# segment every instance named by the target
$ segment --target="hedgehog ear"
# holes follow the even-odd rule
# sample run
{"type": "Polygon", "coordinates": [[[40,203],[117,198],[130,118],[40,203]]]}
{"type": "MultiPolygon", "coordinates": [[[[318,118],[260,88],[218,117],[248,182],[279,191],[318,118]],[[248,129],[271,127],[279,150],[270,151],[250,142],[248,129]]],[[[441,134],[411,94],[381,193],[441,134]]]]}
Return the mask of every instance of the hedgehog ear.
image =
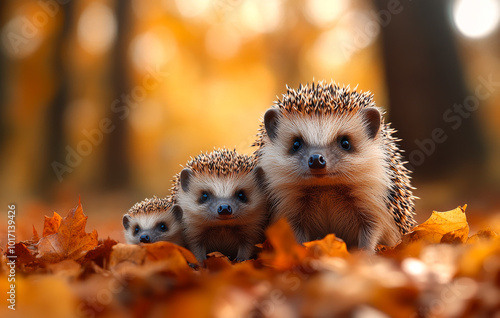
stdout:
{"type": "Polygon", "coordinates": [[[130,225],[130,219],[129,215],[125,214],[123,217],[122,221],[123,223],[123,227],[124,225],[125,230],[129,230],[128,229],[130,225]]]}
{"type": "Polygon", "coordinates": [[[372,139],[376,137],[380,129],[381,123],[381,114],[378,109],[371,107],[370,107],[363,110],[363,116],[365,120],[366,126],[368,130],[368,136],[372,139]]]}
{"type": "Polygon", "coordinates": [[[178,205],[174,205],[172,208],[172,212],[174,216],[175,219],[180,222],[181,220],[182,222],[183,212],[182,208],[178,205]]]}
{"type": "Polygon", "coordinates": [[[257,184],[262,188],[264,186],[265,178],[265,174],[263,169],[259,166],[258,165],[255,169],[254,167],[254,173],[257,184]]]}
{"type": "Polygon", "coordinates": [[[267,134],[271,140],[275,139],[277,135],[277,127],[279,114],[279,110],[275,108],[271,108],[266,111],[266,112],[264,116],[264,124],[267,134]]]}
{"type": "Polygon", "coordinates": [[[180,174],[180,181],[182,189],[186,192],[189,190],[189,186],[192,175],[193,174],[191,169],[187,168],[186,168],[182,170],[180,174]]]}

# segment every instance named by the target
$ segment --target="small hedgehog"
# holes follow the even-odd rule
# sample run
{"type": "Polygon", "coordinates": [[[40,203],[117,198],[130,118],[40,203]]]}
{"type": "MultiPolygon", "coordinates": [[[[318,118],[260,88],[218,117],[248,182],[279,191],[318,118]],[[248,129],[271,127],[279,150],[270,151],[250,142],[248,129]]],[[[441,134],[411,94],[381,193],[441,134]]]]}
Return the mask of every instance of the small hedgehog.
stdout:
{"type": "Polygon", "coordinates": [[[160,241],[169,241],[179,245],[183,245],[182,233],[183,229],[182,221],[183,211],[178,205],[174,205],[170,197],[160,199],[154,196],[153,198],[148,198],[135,204],[123,217],[124,234],[128,244],[149,243],[160,241]]]}
{"type": "Polygon", "coordinates": [[[414,198],[408,170],[404,167],[393,129],[383,119],[380,110],[376,107],[371,93],[353,91],[346,87],[339,87],[335,83],[327,84],[322,83],[300,86],[298,90],[287,88],[287,93],[266,112],[255,146],[259,147],[255,153],[265,174],[265,184],[272,208],[271,223],[281,218],[286,218],[293,228],[297,241],[301,243],[321,238],[330,233],[334,233],[345,241],[349,248],[356,247],[373,251],[377,244],[393,245],[414,226],[414,198]]]}
{"type": "Polygon", "coordinates": [[[184,212],[185,236],[187,246],[194,254],[199,261],[203,261],[208,253],[217,251],[237,260],[245,260],[250,258],[254,250],[254,245],[263,239],[264,226],[267,219],[266,198],[261,188],[262,170],[255,165],[255,158],[225,149],[219,149],[209,153],[199,155],[187,163],[185,168],[177,175],[172,192],[176,204],[180,206],[184,212]]]}

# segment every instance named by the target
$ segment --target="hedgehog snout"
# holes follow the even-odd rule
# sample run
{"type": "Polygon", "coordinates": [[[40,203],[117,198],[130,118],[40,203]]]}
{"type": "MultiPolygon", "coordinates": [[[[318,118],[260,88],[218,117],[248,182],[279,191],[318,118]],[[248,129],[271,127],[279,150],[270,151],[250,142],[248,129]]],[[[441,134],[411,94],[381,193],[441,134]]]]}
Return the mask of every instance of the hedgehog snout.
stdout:
{"type": "Polygon", "coordinates": [[[150,236],[146,234],[144,234],[140,236],[140,242],[143,243],[150,243],[151,241],[150,236]]]}
{"type": "Polygon", "coordinates": [[[219,215],[231,215],[232,213],[232,209],[230,205],[227,204],[223,204],[219,206],[217,211],[219,215]]]}
{"type": "Polygon", "coordinates": [[[326,167],[326,161],[324,157],[320,154],[314,154],[309,158],[308,163],[308,165],[310,169],[316,169],[314,170],[325,169],[326,167]]]}

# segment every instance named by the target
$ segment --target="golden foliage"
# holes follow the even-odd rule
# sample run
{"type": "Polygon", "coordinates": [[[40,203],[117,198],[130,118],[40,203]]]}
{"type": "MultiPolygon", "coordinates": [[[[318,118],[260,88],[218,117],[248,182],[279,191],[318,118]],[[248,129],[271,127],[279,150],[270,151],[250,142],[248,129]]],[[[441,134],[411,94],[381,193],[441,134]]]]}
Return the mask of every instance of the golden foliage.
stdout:
{"type": "MultiPolygon", "coordinates": [[[[211,254],[203,264],[198,264],[194,256],[189,250],[168,242],[133,245],[118,243],[110,238],[97,242],[97,232],[85,233],[86,218],[80,204],[62,219],[56,212],[52,218],[45,217],[43,236],[39,240],[35,228],[32,240],[17,243],[15,247],[17,258],[18,309],[20,314],[55,317],[84,316],[174,316],[221,317],[255,316],[270,317],[295,316],[366,316],[384,313],[392,317],[428,316],[445,317],[488,316],[500,307],[500,299],[490,296],[500,294],[500,241],[497,231],[482,230],[470,237],[464,207],[445,212],[434,212],[430,218],[403,237],[396,247],[379,247],[376,255],[361,251],[348,251],[344,242],[331,234],[320,240],[298,244],[288,223],[282,219],[266,230],[267,240],[260,246],[262,250],[256,259],[238,263],[217,252],[211,254]]],[[[6,279],[0,279],[0,288],[7,288],[6,279]]],[[[2,269],[2,276],[8,272],[2,269]]]]}

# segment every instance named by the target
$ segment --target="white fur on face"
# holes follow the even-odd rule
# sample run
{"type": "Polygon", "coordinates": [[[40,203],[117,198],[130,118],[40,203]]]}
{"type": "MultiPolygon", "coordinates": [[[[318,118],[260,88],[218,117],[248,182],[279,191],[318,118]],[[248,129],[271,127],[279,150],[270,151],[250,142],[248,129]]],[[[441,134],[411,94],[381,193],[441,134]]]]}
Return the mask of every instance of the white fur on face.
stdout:
{"type": "MultiPolygon", "coordinates": [[[[266,135],[264,146],[261,150],[262,155],[258,164],[272,177],[270,181],[280,185],[289,184],[305,183],[310,172],[307,163],[308,157],[314,153],[319,153],[324,156],[327,162],[327,171],[336,175],[331,178],[323,178],[312,181],[327,184],[336,184],[340,183],[355,184],[369,180],[383,178],[386,156],[380,136],[370,140],[364,126],[360,116],[344,116],[328,115],[304,116],[297,114],[293,114],[279,120],[277,138],[271,142],[266,135]],[[309,149],[308,153],[299,158],[290,153],[295,138],[301,138],[309,149]],[[347,152],[339,147],[338,139],[343,136],[348,136],[354,151],[347,152]]],[[[386,178],[382,183],[389,184],[390,180],[386,178]]]]}
{"type": "Polygon", "coordinates": [[[155,231],[155,229],[159,223],[164,222],[168,229],[166,232],[155,232],[158,236],[155,241],[168,241],[183,246],[182,237],[183,225],[176,219],[169,209],[168,211],[164,211],[145,213],[138,213],[130,215],[130,219],[129,228],[124,230],[125,237],[128,244],[138,244],[140,241],[140,235],[134,235],[134,230],[136,226],[140,227],[141,231],[155,231]]]}
{"type": "Polygon", "coordinates": [[[200,203],[200,198],[203,192],[207,192],[211,195],[211,200],[221,204],[225,202],[233,207],[233,213],[234,219],[230,222],[240,224],[253,219],[257,213],[263,213],[260,210],[265,199],[264,195],[258,187],[253,173],[241,174],[232,174],[221,176],[206,173],[202,174],[194,172],[187,192],[180,188],[177,197],[177,201],[184,211],[185,219],[187,223],[218,223],[222,222],[217,218],[216,206],[212,206],[213,202],[200,203]],[[237,201],[236,193],[242,189],[248,199],[245,204],[237,201]]]}

